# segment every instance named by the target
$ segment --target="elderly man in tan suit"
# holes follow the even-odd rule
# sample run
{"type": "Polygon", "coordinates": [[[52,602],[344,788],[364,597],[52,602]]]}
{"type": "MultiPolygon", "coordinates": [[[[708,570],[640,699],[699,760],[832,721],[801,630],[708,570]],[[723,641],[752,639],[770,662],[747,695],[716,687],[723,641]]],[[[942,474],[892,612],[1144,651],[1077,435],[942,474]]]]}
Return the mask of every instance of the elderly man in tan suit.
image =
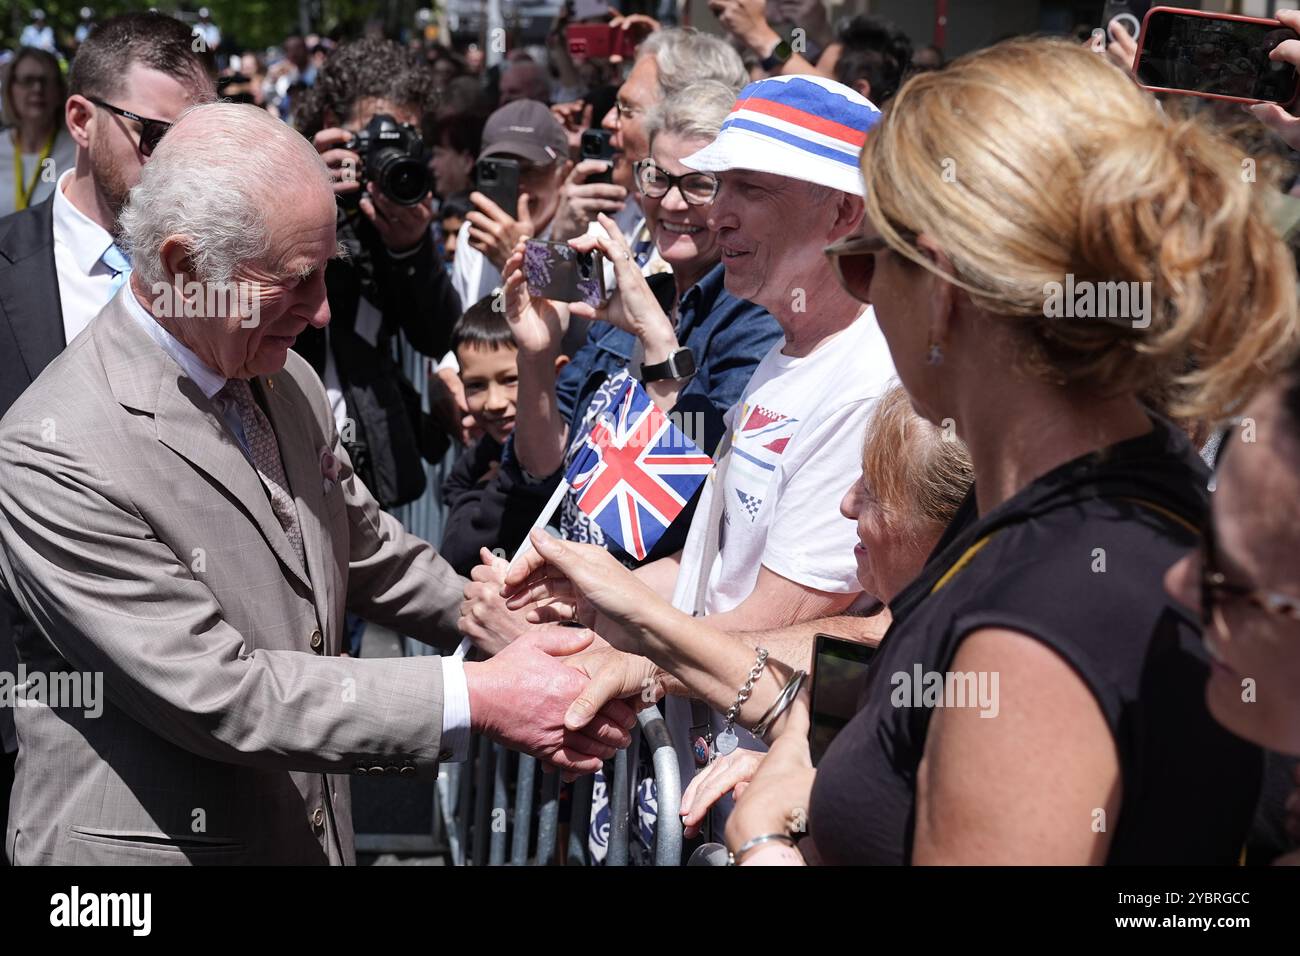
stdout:
{"type": "Polygon", "coordinates": [[[558,659],[588,645],[590,633],[560,628],[534,633],[484,664],[439,657],[358,660],[338,657],[345,609],[445,648],[454,646],[462,581],[431,548],[382,511],[352,472],[320,380],[289,347],[304,328],[328,322],[323,267],[336,252],[334,199],[325,165],[305,139],[254,107],[219,103],[188,111],[158,146],[121,218],[134,269],[130,281],[0,421],[0,581],[41,633],[17,648],[29,682],[18,694],[58,686],[59,675],[103,675],[102,714],[82,701],[25,699],[15,710],[20,749],[6,849],[14,863],[346,863],[354,861],[347,774],[432,775],[438,762],[462,755],[471,729],[538,756],[567,773],[591,772],[625,743],[635,715],[619,703],[579,733],[564,730],[563,711],[585,685],[584,675],[558,659]]]}

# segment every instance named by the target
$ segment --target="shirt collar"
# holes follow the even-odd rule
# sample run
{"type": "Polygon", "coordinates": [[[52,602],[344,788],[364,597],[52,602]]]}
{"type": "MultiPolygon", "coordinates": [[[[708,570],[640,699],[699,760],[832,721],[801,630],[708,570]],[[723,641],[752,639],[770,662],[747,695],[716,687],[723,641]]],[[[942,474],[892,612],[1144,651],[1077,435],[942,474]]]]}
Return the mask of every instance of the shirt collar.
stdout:
{"type": "Polygon", "coordinates": [[[108,232],[78,209],[65,195],[65,190],[75,170],[67,170],[59,178],[56,184],[52,213],[54,239],[71,250],[74,260],[82,274],[89,275],[104,253],[113,243],[113,238],[108,232]]]}
{"type": "Polygon", "coordinates": [[[211,370],[187,347],[172,335],[146,310],[133,293],[129,281],[119,294],[124,299],[127,312],[141,327],[180,367],[183,373],[196,384],[207,398],[212,399],[226,384],[226,378],[211,370]]]}

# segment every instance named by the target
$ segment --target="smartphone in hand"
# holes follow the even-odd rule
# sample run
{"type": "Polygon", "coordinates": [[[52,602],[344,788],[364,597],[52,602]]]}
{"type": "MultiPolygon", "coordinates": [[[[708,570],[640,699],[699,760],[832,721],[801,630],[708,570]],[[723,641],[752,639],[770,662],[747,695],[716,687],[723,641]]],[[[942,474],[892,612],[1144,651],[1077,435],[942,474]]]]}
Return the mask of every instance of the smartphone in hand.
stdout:
{"type": "Polygon", "coordinates": [[[488,158],[479,161],[476,166],[476,189],[489,198],[508,215],[513,218],[517,215],[519,193],[520,165],[516,160],[500,158],[488,158]]]}
{"type": "Polygon", "coordinates": [[[604,280],[603,256],[596,252],[580,253],[566,243],[561,243],[530,239],[526,241],[523,267],[528,290],[531,295],[562,302],[583,302],[594,307],[600,307],[607,298],[604,280]]]}
{"type": "Polygon", "coordinates": [[[1274,103],[1285,106],[1295,100],[1300,79],[1294,65],[1269,59],[1269,52],[1286,40],[1300,38],[1277,20],[1154,6],[1143,21],[1135,76],[1141,86],[1154,92],[1167,92],[1242,103],[1274,103]]]}

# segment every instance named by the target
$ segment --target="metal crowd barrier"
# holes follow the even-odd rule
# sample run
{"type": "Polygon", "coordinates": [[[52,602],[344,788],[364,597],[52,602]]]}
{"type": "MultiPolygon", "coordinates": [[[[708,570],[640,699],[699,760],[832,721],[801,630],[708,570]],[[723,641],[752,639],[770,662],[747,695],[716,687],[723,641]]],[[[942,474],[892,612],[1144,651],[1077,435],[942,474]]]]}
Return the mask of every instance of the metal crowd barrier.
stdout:
{"type": "MultiPolygon", "coordinates": [[[[548,865],[558,862],[560,785],[559,774],[543,774],[537,787],[537,760],[476,737],[464,764],[443,765],[434,793],[434,844],[446,846],[454,865],[506,865],[507,847],[510,865],[548,865]],[[517,762],[512,800],[509,771],[512,762],[517,762]]],[[[631,767],[643,738],[650,747],[658,807],[653,864],[673,867],[681,862],[683,835],[679,812],[682,790],[679,767],[667,727],[657,706],[641,711],[631,744],[606,764],[611,824],[605,866],[629,865],[631,836],[638,824],[631,767]]],[[[437,465],[426,464],[427,489],[420,499],[392,510],[407,530],[438,547],[447,520],[439,489],[455,463],[455,447],[437,465]]],[[[589,864],[588,831],[592,802],[593,778],[587,775],[570,786],[570,825],[565,857],[568,863],[589,864]]],[[[429,404],[425,357],[404,342],[401,351],[404,371],[421,396],[426,411],[429,404]]],[[[403,639],[407,656],[433,654],[435,649],[410,638],[403,639]]]]}
{"type": "MultiPolygon", "coordinates": [[[[569,832],[562,861],[558,854],[560,783],[558,774],[542,774],[540,788],[536,788],[537,760],[477,737],[466,762],[442,767],[438,783],[438,827],[445,838],[454,865],[506,865],[509,846],[509,865],[591,865],[587,836],[592,806],[593,776],[582,777],[570,784],[569,832]],[[513,796],[508,785],[511,758],[518,758],[513,796]],[[541,799],[534,811],[535,789],[541,799]]],[[[605,866],[629,866],[631,840],[638,821],[631,768],[643,738],[650,748],[657,796],[657,818],[652,863],[657,866],[680,865],[684,834],[679,812],[682,791],[677,760],[665,722],[656,706],[642,711],[630,745],[606,763],[610,814],[610,827],[605,866]]]]}

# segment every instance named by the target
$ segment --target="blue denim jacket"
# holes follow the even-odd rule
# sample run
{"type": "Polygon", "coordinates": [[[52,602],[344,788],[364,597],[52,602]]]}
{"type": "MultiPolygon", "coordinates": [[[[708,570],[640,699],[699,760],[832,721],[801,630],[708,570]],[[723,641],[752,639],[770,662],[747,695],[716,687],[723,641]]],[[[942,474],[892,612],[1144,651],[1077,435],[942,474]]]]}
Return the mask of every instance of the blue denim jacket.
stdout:
{"type": "MultiPolygon", "coordinates": [[[[726,431],[722,416],[740,398],[758,362],[783,335],[775,319],[762,307],[732,295],[724,289],[724,267],[719,263],[679,299],[676,339],[692,350],[698,371],[681,391],[670,415],[691,424],[690,437],[706,452],[712,454],[726,431]]],[[[636,337],[605,322],[594,322],[584,345],[561,371],[556,383],[557,409],[574,432],[583,419],[592,398],[605,381],[629,365],[636,346],[636,337]]],[[[648,561],[681,549],[691,517],[684,512],[647,557],[648,561]]],[[[504,465],[517,468],[511,440],[505,450],[504,465]]]]}

